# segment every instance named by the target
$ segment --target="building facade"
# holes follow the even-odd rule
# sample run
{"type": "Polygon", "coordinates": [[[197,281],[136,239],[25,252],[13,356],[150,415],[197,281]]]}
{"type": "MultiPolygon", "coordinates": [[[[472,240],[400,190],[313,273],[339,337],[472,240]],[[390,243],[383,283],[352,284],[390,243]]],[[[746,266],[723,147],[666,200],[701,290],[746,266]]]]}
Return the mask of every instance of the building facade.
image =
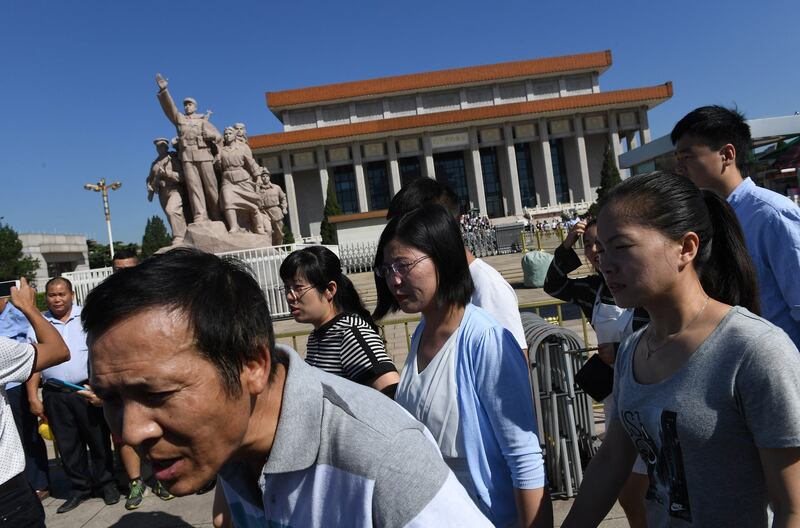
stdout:
{"type": "Polygon", "coordinates": [[[29,233],[20,233],[19,238],[23,246],[23,254],[37,259],[39,266],[36,272],[37,287],[42,291],[45,283],[49,278],[56,277],[68,272],[89,270],[87,239],[84,235],[57,234],[29,233]]]}
{"type": "Polygon", "coordinates": [[[522,216],[524,208],[557,210],[595,201],[605,147],[609,144],[617,156],[650,140],[647,111],[672,97],[672,84],[602,92],[598,79],[612,64],[610,51],[447,70],[266,93],[268,107],[283,124],[284,132],[253,136],[249,141],[255,157],[287,191],[291,231],[300,237],[318,236],[329,179],[333,180],[338,201],[345,215],[384,210],[400,187],[415,178],[430,177],[448,184],[457,192],[464,211],[474,209],[491,218],[522,216]]]}

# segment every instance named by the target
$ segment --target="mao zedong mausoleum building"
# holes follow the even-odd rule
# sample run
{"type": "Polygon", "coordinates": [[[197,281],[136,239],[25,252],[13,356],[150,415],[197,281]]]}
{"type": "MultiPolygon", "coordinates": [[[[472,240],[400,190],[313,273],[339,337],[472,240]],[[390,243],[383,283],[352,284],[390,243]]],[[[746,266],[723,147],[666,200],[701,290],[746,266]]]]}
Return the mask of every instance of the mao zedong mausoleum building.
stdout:
{"type": "Polygon", "coordinates": [[[252,136],[249,140],[254,156],[286,190],[291,228],[296,237],[318,236],[328,183],[332,179],[341,210],[355,220],[383,217],[391,197],[407,182],[420,177],[435,178],[450,185],[457,192],[464,210],[475,210],[494,219],[522,216],[524,207],[557,215],[560,210],[594,201],[605,149],[609,143],[617,155],[650,141],[648,110],[672,97],[672,83],[601,92],[599,78],[612,64],[611,51],[600,52],[486,65],[317,86],[266,93],[267,106],[283,125],[283,132],[252,136]]]}

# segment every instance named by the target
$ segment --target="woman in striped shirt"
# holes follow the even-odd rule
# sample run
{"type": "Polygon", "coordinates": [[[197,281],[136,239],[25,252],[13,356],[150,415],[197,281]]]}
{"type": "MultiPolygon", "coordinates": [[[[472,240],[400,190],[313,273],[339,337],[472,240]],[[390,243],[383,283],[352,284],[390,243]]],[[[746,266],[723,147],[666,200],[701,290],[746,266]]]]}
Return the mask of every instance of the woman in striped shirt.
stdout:
{"type": "Polygon", "coordinates": [[[311,324],[314,328],[308,338],[306,362],[313,366],[363,385],[368,385],[393,398],[399,380],[397,370],[387,353],[382,339],[372,317],[363,305],[358,293],[350,280],[342,273],[340,260],[333,252],[322,246],[311,246],[291,253],[281,265],[280,272],[292,317],[298,322],[311,324]]]}

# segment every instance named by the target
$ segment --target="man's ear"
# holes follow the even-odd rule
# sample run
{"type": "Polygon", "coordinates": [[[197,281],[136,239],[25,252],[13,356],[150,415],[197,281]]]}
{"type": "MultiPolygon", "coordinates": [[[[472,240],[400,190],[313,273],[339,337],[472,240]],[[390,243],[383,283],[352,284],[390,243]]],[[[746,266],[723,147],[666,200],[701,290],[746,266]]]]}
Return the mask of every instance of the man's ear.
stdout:
{"type": "Polygon", "coordinates": [[[735,147],[731,144],[726,144],[719,151],[723,161],[723,165],[726,166],[735,165],[736,161],[736,156],[741,153],[737,153],[735,147]]]}
{"type": "Polygon", "coordinates": [[[271,368],[271,361],[270,350],[265,344],[259,347],[258,352],[255,357],[244,362],[240,377],[243,390],[250,395],[257,395],[262,393],[266,389],[271,368]]]}
{"type": "Polygon", "coordinates": [[[699,249],[699,238],[697,234],[691,231],[684,235],[680,241],[679,265],[679,269],[682,270],[690,263],[696,259],[699,249]]]}

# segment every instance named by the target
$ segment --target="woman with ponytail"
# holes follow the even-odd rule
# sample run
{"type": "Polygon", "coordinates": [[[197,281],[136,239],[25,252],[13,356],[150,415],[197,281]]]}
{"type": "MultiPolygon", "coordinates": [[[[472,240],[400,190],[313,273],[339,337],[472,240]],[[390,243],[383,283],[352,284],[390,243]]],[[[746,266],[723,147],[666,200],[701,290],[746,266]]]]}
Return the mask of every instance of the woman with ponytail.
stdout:
{"type": "Polygon", "coordinates": [[[800,353],[783,331],[755,314],[759,312],[755,273],[743,241],[741,229],[729,205],[713,193],[699,190],[690,180],[671,173],[659,172],[630,178],[617,185],[606,198],[598,218],[600,268],[619,307],[645,307],[652,322],[622,342],[615,364],[614,397],[618,414],[612,418],[603,445],[589,465],[576,502],[562,527],[596,527],[612,506],[637,454],[647,462],[650,483],[646,502],[649,527],[767,527],[767,504],[775,511],[775,526],[798,526],[800,511],[800,353]]]}
{"type": "Polygon", "coordinates": [[[362,303],[359,295],[351,281],[342,272],[340,260],[333,252],[322,246],[312,246],[293,252],[285,259],[280,268],[280,275],[284,283],[286,298],[293,318],[298,322],[311,324],[314,328],[308,339],[306,362],[313,366],[364,385],[368,385],[392,397],[399,381],[399,375],[391,359],[387,354],[376,324],[362,303]]]}

